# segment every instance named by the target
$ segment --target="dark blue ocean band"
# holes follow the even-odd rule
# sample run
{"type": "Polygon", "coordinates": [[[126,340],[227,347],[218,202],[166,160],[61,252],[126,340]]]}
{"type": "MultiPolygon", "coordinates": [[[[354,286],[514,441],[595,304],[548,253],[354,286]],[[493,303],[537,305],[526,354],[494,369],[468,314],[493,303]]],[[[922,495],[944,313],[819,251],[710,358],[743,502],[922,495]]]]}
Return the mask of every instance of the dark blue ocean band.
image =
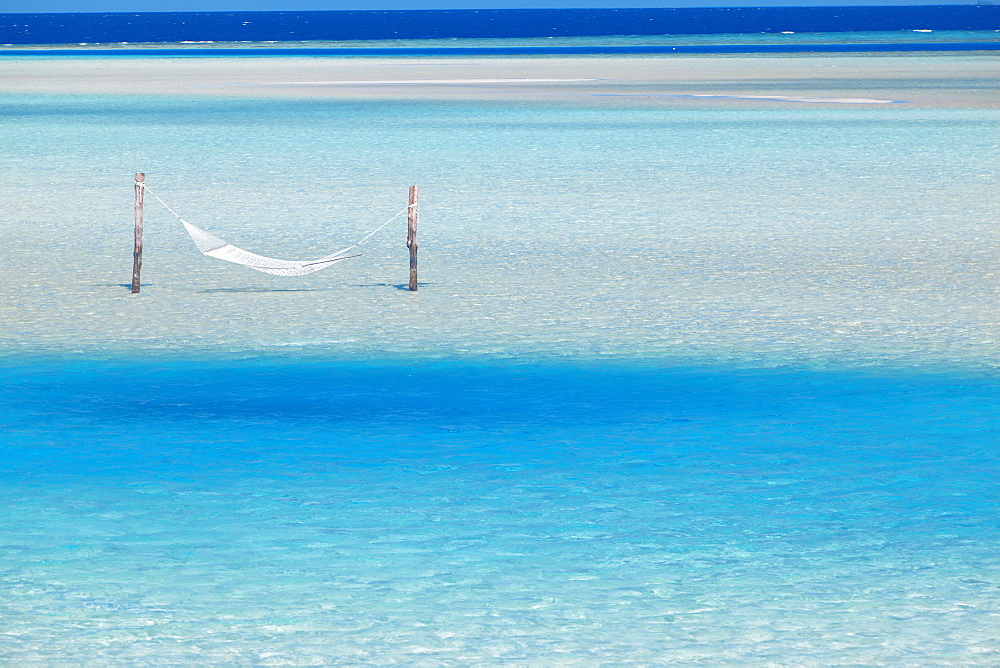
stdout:
{"type": "Polygon", "coordinates": [[[505,46],[475,47],[355,47],[333,48],[137,48],[103,49],[60,48],[50,49],[0,49],[0,56],[52,57],[259,57],[288,56],[310,57],[437,56],[526,55],[711,54],[864,52],[999,51],[999,42],[882,43],[830,44],[692,45],[665,46],[647,45],[621,46],[505,46]]]}

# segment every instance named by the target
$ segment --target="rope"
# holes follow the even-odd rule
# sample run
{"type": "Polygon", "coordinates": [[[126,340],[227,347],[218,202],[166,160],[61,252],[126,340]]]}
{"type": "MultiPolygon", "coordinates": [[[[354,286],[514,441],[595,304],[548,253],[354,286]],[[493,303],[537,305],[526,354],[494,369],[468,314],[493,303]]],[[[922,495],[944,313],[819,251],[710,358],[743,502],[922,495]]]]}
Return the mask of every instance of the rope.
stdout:
{"type": "Polygon", "coordinates": [[[365,241],[373,236],[382,229],[401,215],[409,210],[413,205],[408,205],[366,236],[356,243],[343,251],[341,253],[359,246],[365,241]]]}
{"type": "Polygon", "coordinates": [[[161,204],[181,222],[186,222],[176,211],[165,202],[154,192],[146,186],[144,182],[136,182],[144,190],[148,192],[161,204]]]}

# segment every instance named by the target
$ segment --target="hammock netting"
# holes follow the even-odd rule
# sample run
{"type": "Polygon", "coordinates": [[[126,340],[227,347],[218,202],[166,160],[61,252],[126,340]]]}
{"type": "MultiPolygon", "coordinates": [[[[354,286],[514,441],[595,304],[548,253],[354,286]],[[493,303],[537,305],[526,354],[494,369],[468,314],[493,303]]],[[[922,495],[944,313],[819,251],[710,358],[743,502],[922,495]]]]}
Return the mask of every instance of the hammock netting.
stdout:
{"type": "Polygon", "coordinates": [[[142,188],[151,195],[181,222],[201,253],[205,255],[251,268],[258,271],[281,276],[300,276],[321,270],[337,262],[359,256],[359,254],[349,255],[350,252],[405,212],[409,207],[403,209],[362,239],[349,247],[314,260],[284,260],[262,256],[237,247],[186,221],[157,195],[142,183],[142,188]]]}
{"type": "Polygon", "coordinates": [[[281,276],[298,276],[321,270],[332,264],[358,255],[346,255],[355,247],[354,245],[330,255],[310,261],[283,260],[262,256],[237,247],[181,219],[182,223],[201,253],[208,256],[245,266],[258,271],[281,276]]]}

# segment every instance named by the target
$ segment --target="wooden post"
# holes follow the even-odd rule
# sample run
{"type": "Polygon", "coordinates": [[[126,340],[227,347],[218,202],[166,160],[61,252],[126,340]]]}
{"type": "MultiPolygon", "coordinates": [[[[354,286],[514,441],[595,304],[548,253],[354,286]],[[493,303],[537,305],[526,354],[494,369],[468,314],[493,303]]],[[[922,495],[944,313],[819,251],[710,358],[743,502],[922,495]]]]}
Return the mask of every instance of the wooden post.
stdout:
{"type": "Polygon", "coordinates": [[[418,241],[417,243],[418,201],[418,186],[411,186],[409,192],[407,247],[409,250],[410,266],[409,281],[409,291],[415,291],[418,289],[417,259],[418,241]]]}
{"type": "Polygon", "coordinates": [[[140,292],[140,275],[141,269],[143,240],[142,242],[143,230],[144,173],[135,173],[134,227],[134,243],[133,266],[131,290],[133,294],[140,292]]]}

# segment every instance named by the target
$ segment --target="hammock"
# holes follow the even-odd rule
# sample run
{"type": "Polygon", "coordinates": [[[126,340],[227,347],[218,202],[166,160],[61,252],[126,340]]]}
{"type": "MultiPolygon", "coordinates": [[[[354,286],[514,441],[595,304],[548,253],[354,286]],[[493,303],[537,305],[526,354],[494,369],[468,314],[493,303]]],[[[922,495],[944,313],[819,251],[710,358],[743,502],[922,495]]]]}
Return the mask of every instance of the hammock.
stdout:
{"type": "Polygon", "coordinates": [[[143,189],[147,191],[181,222],[200,252],[207,256],[242,265],[258,271],[281,276],[300,276],[324,269],[334,263],[347,259],[360,256],[360,254],[348,255],[351,251],[408,210],[409,205],[356,243],[344,249],[314,260],[283,260],[262,256],[237,247],[186,221],[144,184],[143,189]]]}

